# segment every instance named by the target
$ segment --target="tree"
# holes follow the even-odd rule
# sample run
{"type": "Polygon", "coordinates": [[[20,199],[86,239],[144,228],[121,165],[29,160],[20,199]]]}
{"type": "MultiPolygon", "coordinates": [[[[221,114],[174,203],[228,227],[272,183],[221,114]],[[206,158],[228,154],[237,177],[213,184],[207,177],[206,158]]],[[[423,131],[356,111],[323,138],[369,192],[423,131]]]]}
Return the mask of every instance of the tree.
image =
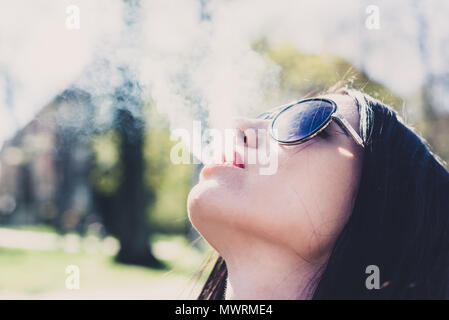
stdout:
{"type": "Polygon", "coordinates": [[[155,201],[155,191],[151,188],[145,188],[144,181],[144,159],[143,155],[144,133],[144,126],[141,115],[142,102],[140,96],[140,88],[137,82],[127,80],[121,87],[117,88],[114,96],[115,112],[114,128],[119,136],[119,158],[120,174],[118,178],[117,186],[112,193],[104,194],[100,192],[96,192],[97,205],[107,231],[116,236],[120,242],[121,248],[115,260],[122,263],[141,265],[160,269],[164,265],[153,256],[149,243],[150,237],[150,231],[145,210],[148,204],[155,201]]]}

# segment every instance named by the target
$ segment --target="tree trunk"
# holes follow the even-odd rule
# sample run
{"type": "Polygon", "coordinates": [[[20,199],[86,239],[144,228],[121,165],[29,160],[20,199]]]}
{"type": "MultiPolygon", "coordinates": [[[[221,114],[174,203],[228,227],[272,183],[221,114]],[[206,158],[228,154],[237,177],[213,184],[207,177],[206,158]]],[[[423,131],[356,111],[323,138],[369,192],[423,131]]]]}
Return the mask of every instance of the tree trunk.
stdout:
{"type": "Polygon", "coordinates": [[[146,210],[149,201],[154,201],[154,191],[145,189],[143,177],[144,169],[143,144],[144,140],[144,126],[140,116],[141,102],[138,93],[138,85],[129,81],[116,91],[116,113],[114,126],[120,137],[120,159],[121,177],[118,188],[114,194],[108,196],[102,195],[97,199],[106,229],[118,238],[121,248],[116,258],[117,262],[146,266],[154,268],[162,268],[163,264],[157,260],[151,252],[150,243],[150,229],[147,221],[146,210]]]}

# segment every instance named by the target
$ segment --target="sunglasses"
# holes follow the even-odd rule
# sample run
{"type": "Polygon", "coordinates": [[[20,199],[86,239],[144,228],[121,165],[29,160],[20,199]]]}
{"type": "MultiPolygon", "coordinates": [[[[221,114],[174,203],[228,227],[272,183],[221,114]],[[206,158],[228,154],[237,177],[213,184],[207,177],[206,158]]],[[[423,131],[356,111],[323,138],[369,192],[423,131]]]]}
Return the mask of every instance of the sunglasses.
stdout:
{"type": "Polygon", "coordinates": [[[282,145],[294,145],[303,143],[315,137],[321,132],[334,120],[353,138],[358,145],[364,146],[363,140],[349,123],[338,111],[337,105],[333,100],[325,98],[309,98],[277,107],[261,114],[256,118],[261,119],[272,119],[270,127],[270,131],[272,138],[282,145]]]}

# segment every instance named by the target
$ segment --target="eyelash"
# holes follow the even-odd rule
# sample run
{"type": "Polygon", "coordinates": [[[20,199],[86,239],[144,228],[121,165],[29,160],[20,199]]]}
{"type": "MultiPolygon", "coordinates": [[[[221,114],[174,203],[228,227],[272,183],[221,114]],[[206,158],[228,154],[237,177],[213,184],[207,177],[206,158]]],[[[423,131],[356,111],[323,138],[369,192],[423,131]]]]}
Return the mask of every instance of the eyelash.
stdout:
{"type": "Polygon", "coordinates": [[[328,133],[327,129],[324,130],[319,133],[319,136],[324,139],[326,139],[330,137],[331,136],[329,132],[328,133]]]}

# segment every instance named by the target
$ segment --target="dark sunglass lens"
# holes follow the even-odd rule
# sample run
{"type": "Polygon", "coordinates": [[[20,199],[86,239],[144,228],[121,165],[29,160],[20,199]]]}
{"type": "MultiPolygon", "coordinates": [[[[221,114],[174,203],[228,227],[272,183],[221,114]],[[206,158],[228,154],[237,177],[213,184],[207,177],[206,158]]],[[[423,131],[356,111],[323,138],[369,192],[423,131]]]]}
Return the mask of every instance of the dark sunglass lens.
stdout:
{"type": "Polygon", "coordinates": [[[305,138],[316,132],[318,130],[325,124],[326,124],[334,110],[334,106],[328,101],[316,100],[312,100],[299,103],[288,108],[278,115],[273,124],[273,132],[274,138],[282,142],[291,142],[300,140],[305,138]]]}

